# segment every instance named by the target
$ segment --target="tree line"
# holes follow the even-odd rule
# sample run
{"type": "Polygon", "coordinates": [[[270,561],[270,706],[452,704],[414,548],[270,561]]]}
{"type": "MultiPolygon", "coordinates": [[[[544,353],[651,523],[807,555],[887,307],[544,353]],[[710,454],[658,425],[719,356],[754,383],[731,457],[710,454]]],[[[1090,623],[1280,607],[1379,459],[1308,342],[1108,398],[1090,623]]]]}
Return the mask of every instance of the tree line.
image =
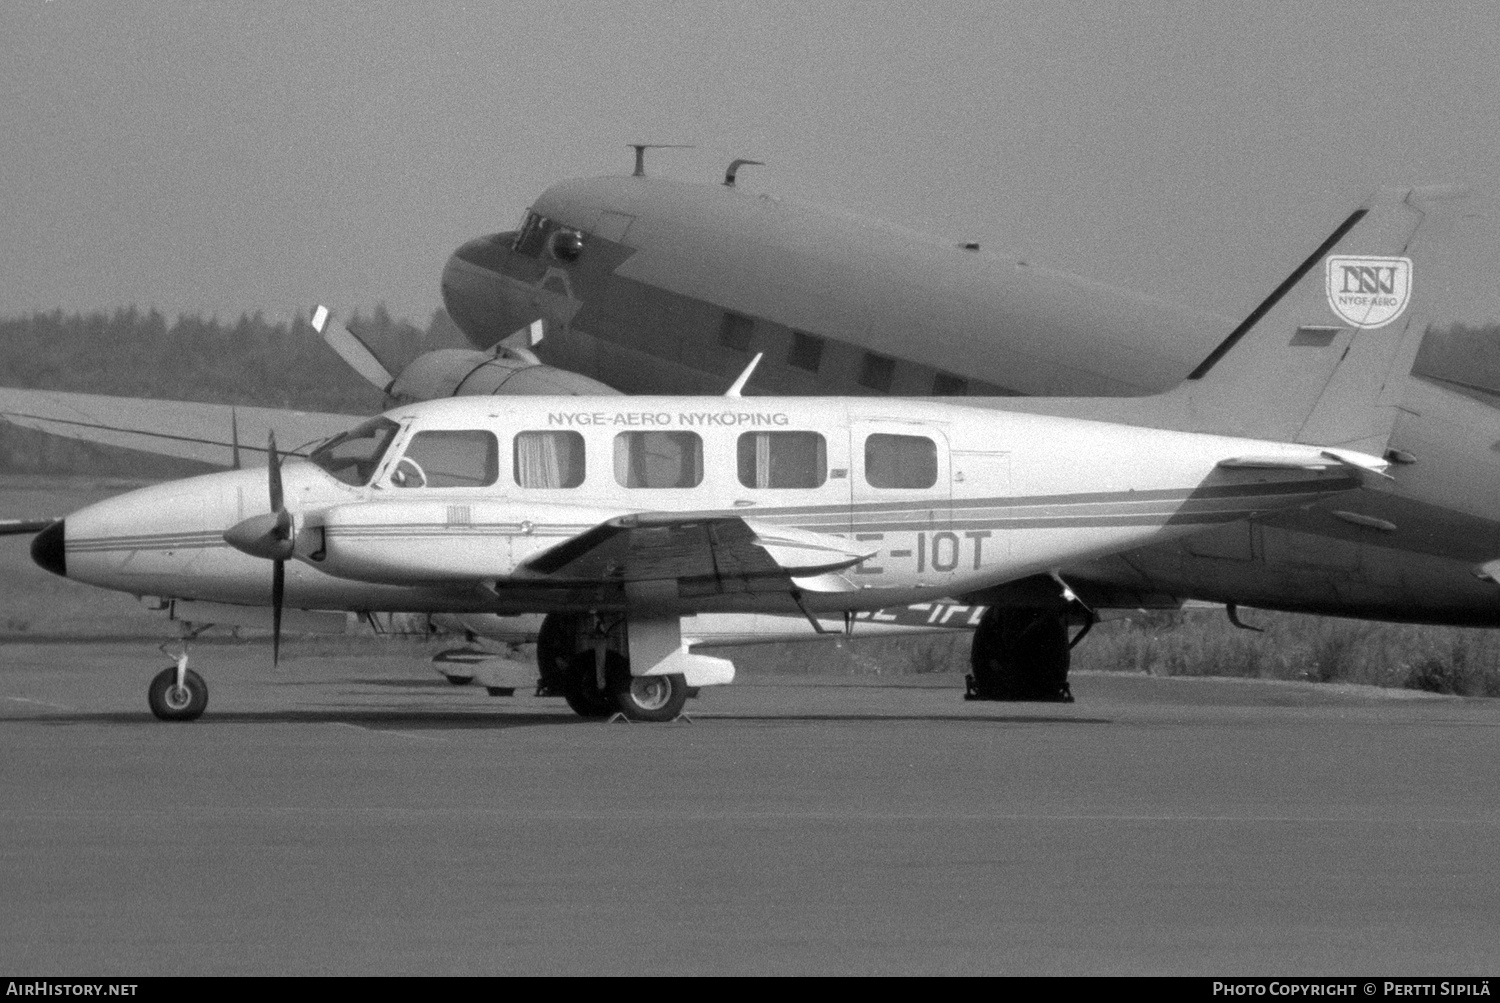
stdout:
{"type": "MultiPolygon", "coordinates": [[[[312,410],[363,415],[377,413],[384,405],[384,396],[353,372],[324,344],[305,316],[272,323],[257,311],[230,322],[184,314],[170,323],[162,313],[130,306],[107,313],[65,313],[60,310],[0,320],[0,386],[312,410]]],[[[47,472],[87,472],[115,476],[164,477],[202,470],[198,465],[47,436],[0,423],[0,473],[47,472]]],[[[1468,385],[1470,397],[1500,405],[1500,325],[1453,324],[1427,330],[1412,372],[1468,385]]],[[[393,318],[382,303],[367,314],[358,311],[344,322],[369,345],[394,374],[425,350],[468,345],[444,310],[436,310],[424,327],[393,318]]]]}
{"type": "MultiPolygon", "coordinates": [[[[228,322],[185,313],[170,323],[161,312],[130,307],[109,312],[65,313],[60,310],[0,320],[0,386],[346,413],[354,415],[375,414],[384,406],[384,396],[352,371],[322,340],[304,315],[274,323],[258,312],[228,322]]],[[[0,424],[0,473],[86,471],[110,476],[172,477],[201,469],[199,465],[62,439],[0,424]]],[[[424,328],[393,318],[383,303],[367,314],[358,311],[344,322],[371,347],[393,373],[417,355],[436,348],[465,346],[463,336],[444,311],[436,310],[424,328]]]]}

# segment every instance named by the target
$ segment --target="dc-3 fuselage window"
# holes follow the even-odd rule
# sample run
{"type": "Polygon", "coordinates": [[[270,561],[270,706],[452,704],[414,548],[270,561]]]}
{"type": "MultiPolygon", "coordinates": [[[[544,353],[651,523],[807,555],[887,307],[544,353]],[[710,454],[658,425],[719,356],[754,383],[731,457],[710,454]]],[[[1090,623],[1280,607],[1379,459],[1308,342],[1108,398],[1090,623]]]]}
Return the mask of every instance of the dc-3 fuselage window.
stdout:
{"type": "Polygon", "coordinates": [[[313,452],[308,459],[341,482],[354,486],[364,486],[372,478],[393,438],[400,427],[389,419],[378,417],[364,423],[352,430],[335,437],[313,452]]]}
{"type": "Polygon", "coordinates": [[[702,439],[694,432],[652,431],[648,432],[624,432],[616,436],[614,444],[614,470],[617,483],[628,488],[694,488],[702,481],[703,461],[702,439]]]}
{"type": "Polygon", "coordinates": [[[796,431],[747,432],[739,437],[737,448],[738,478],[743,487],[760,489],[808,489],[820,487],[826,481],[827,471],[826,441],[820,433],[796,431]]]}
{"type": "Polygon", "coordinates": [[[404,488],[426,487],[431,488],[480,487],[494,484],[498,478],[498,441],[493,433],[480,430],[427,430],[413,435],[390,477],[392,486],[404,488]]]}
{"type": "Polygon", "coordinates": [[[868,484],[876,488],[909,489],[922,489],[934,487],[937,479],[937,453],[935,441],[927,437],[876,433],[868,436],[865,442],[865,477],[868,484]]]}
{"type": "Polygon", "coordinates": [[[514,481],[521,488],[577,488],[585,480],[585,443],[582,435],[572,431],[533,431],[517,433],[514,442],[514,481]]]}

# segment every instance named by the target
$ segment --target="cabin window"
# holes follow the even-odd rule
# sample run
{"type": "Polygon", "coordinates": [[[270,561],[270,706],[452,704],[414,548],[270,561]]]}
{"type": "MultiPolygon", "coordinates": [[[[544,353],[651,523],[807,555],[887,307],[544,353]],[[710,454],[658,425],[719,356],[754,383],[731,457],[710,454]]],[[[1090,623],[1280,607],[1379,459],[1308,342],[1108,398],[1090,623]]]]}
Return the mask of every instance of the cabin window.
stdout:
{"type": "Polygon", "coordinates": [[[816,373],[820,368],[824,345],[824,339],[816,336],[794,331],[792,343],[787,359],[788,365],[816,373]]]}
{"type": "Polygon", "coordinates": [[[933,396],[966,396],[969,388],[968,380],[963,378],[944,373],[937,373],[934,377],[932,392],[933,396]]]}
{"type": "Polygon", "coordinates": [[[573,431],[532,431],[518,433],[514,441],[514,478],[517,485],[524,488],[576,488],[585,480],[585,449],[583,435],[573,431]]]}
{"type": "Polygon", "coordinates": [[[477,430],[430,430],[415,433],[390,478],[392,485],[403,488],[424,487],[435,488],[488,486],[498,480],[498,441],[492,432],[477,430]]]}
{"type": "Polygon", "coordinates": [[[744,352],[748,352],[751,346],[754,324],[752,318],[726,312],[721,323],[719,338],[719,344],[725,347],[744,352]]]}
{"type": "Polygon", "coordinates": [[[617,482],[626,488],[689,488],[697,486],[702,480],[702,439],[694,432],[651,431],[647,432],[624,432],[616,436],[614,446],[614,469],[617,482]]]}
{"type": "Polygon", "coordinates": [[[895,359],[871,353],[865,353],[859,381],[861,385],[882,392],[889,391],[894,381],[895,359]]]}
{"type": "Polygon", "coordinates": [[[382,417],[373,419],[333,438],[313,452],[308,459],[340,481],[353,486],[364,486],[372,478],[399,427],[395,422],[382,417]]]}
{"type": "Polygon", "coordinates": [[[865,443],[865,479],[870,486],[878,488],[907,489],[922,489],[934,487],[937,479],[937,454],[936,443],[928,437],[877,433],[868,436],[865,443]]]}
{"type": "Polygon", "coordinates": [[[815,432],[782,431],[745,433],[738,438],[738,474],[740,483],[747,488],[772,489],[818,488],[825,482],[827,474],[826,442],[822,435],[815,432]]]}

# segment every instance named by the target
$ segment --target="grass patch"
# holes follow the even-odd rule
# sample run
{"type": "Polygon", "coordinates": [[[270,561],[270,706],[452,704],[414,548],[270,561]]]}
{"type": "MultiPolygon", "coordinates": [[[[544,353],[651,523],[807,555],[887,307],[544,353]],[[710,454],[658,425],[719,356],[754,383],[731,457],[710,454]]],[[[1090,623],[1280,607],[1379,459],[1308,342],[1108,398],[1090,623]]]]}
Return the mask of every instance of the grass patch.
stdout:
{"type": "Polygon", "coordinates": [[[1235,628],[1222,613],[1206,611],[1143,613],[1127,619],[1100,624],[1073,653],[1074,668],[1134,672],[1164,676],[1218,676],[1353,683],[1470,696],[1500,696],[1500,633],[1482,629],[1395,624],[1257,611],[1243,618],[1265,630],[1262,634],[1235,628]]]}

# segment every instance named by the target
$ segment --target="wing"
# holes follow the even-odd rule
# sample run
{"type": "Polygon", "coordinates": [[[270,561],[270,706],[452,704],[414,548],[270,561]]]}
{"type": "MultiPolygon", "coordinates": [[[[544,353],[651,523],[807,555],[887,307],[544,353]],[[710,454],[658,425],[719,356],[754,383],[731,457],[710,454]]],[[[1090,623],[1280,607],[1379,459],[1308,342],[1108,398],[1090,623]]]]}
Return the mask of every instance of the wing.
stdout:
{"type": "MultiPolygon", "coordinates": [[[[64,437],[206,462],[227,467],[264,463],[268,434],[274,430],[282,444],[312,444],[349,429],[364,419],[359,416],[189,402],[155,400],[9,388],[0,388],[0,419],[15,425],[64,437]]],[[[301,447],[283,451],[304,455],[307,450],[301,447]]]]}
{"type": "Polygon", "coordinates": [[[697,592],[728,592],[788,588],[792,580],[824,575],[852,566],[873,554],[838,537],[752,522],[736,516],[719,513],[643,513],[611,519],[533,557],[522,565],[522,571],[556,583],[613,582],[674,580],[697,592]]]}

